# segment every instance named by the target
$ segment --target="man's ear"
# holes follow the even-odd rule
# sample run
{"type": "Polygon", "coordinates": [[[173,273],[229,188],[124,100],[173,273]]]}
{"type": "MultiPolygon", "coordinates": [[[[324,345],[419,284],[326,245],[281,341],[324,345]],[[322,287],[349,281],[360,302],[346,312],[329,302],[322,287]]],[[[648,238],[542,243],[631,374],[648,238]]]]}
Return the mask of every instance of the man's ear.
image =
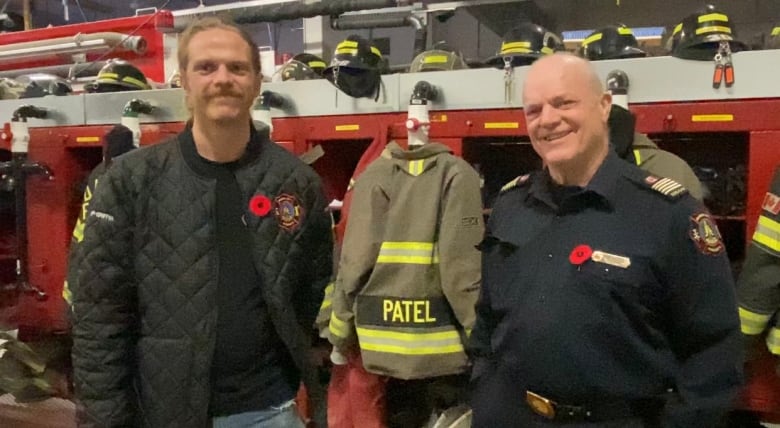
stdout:
{"type": "Polygon", "coordinates": [[[599,104],[602,111],[602,120],[606,123],[609,117],[612,104],[612,96],[610,92],[606,91],[602,95],[599,104]]]}

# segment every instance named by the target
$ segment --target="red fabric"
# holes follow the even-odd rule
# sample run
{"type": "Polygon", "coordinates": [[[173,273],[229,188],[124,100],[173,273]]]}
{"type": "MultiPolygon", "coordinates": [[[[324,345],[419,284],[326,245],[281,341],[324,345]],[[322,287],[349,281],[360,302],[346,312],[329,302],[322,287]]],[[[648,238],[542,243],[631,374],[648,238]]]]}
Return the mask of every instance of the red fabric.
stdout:
{"type": "Polygon", "coordinates": [[[331,379],[328,391],[327,406],[328,428],[385,428],[386,414],[385,394],[387,378],[365,371],[359,352],[354,352],[347,356],[349,362],[345,365],[333,365],[331,373],[331,379]]]}
{"type": "MultiPolygon", "coordinates": [[[[384,428],[386,419],[385,392],[386,378],[365,371],[360,354],[356,351],[347,356],[349,364],[343,365],[333,365],[331,372],[331,378],[328,390],[327,406],[328,428],[384,428]]],[[[367,148],[361,157],[352,176],[352,180],[356,180],[369,164],[380,156],[386,145],[386,141],[377,137],[367,148]]],[[[347,225],[352,197],[352,192],[350,188],[345,194],[341,211],[340,222],[335,226],[336,245],[342,245],[347,225]]]]}

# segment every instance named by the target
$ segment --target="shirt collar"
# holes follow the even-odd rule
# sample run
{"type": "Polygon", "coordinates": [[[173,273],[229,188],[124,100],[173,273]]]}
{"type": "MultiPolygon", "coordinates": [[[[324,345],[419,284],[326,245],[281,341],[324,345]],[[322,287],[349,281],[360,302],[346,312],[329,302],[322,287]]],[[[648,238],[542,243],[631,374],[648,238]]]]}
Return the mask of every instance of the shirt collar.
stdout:
{"type": "MultiPolygon", "coordinates": [[[[615,152],[610,149],[607,155],[590,181],[575,197],[579,197],[584,194],[590,194],[595,196],[594,200],[599,200],[609,208],[615,200],[616,186],[619,178],[623,175],[624,169],[628,166],[627,162],[619,158],[615,152]]],[[[555,203],[552,194],[552,190],[553,182],[548,170],[544,169],[543,171],[538,171],[532,175],[528,197],[532,197],[540,201],[554,209],[559,209],[555,203]]]]}

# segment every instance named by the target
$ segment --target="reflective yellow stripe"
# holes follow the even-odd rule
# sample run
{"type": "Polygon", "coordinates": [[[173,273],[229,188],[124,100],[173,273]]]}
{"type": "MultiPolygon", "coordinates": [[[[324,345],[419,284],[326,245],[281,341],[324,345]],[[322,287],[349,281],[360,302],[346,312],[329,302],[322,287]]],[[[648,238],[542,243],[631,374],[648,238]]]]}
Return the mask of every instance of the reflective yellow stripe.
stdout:
{"type": "Polygon", "coordinates": [[[641,155],[639,150],[638,149],[634,149],[633,152],[635,157],[636,163],[636,165],[641,165],[641,155]]]}
{"type": "Polygon", "coordinates": [[[676,25],[673,31],[673,35],[676,34],[682,30],[683,25],[684,24],[680,23],[676,25]]]}
{"type": "Polygon", "coordinates": [[[116,73],[107,72],[103,72],[98,74],[98,78],[100,79],[105,78],[116,80],[118,79],[118,74],[116,73]]]}
{"type": "Polygon", "coordinates": [[[553,53],[555,51],[551,48],[547,47],[542,47],[541,52],[544,54],[548,54],[548,55],[553,53]]]}
{"type": "Polygon", "coordinates": [[[712,13],[708,14],[702,15],[698,17],[698,23],[701,23],[711,21],[719,21],[728,22],[729,20],[727,16],[728,15],[717,13],[712,13]]]}
{"type": "Polygon", "coordinates": [[[624,27],[619,27],[617,30],[620,35],[633,35],[632,29],[624,27]]]}
{"type": "Polygon", "coordinates": [[[343,339],[347,337],[348,333],[347,324],[336,316],[335,313],[331,313],[329,325],[329,329],[332,334],[338,337],[343,339]]]}
{"type": "Polygon", "coordinates": [[[501,47],[501,51],[502,53],[510,49],[521,48],[531,48],[531,43],[527,41],[520,41],[518,42],[513,42],[503,43],[501,47]]]}
{"type": "Polygon", "coordinates": [[[77,243],[78,242],[82,242],[84,237],[84,233],[85,223],[80,219],[78,219],[73,231],[73,236],[77,243]]]}
{"type": "Polygon", "coordinates": [[[373,53],[379,57],[381,58],[382,56],[381,51],[377,48],[372,46],[371,49],[370,47],[372,53],[373,53]]]}
{"type": "Polygon", "coordinates": [[[506,49],[501,51],[502,56],[503,55],[513,53],[531,53],[532,51],[531,49],[527,48],[513,48],[511,49],[506,49]]]}
{"type": "Polygon", "coordinates": [[[312,68],[318,67],[325,68],[327,67],[326,63],[322,61],[315,60],[308,62],[308,66],[312,68]]]}
{"type": "Polygon", "coordinates": [[[357,48],[338,48],[336,51],[337,54],[349,54],[354,56],[357,52],[357,48]]]}
{"type": "Polygon", "coordinates": [[[780,27],[774,27],[771,32],[771,35],[774,36],[780,35],[780,27]]]}
{"type": "Polygon", "coordinates": [[[697,35],[717,32],[730,34],[732,30],[728,27],[722,26],[710,26],[706,27],[697,28],[694,33],[697,35]]]}
{"type": "Polygon", "coordinates": [[[759,216],[759,218],[755,232],[753,236],[753,241],[761,245],[774,252],[780,253],[780,223],[777,222],[765,216],[759,216]]]}
{"type": "Polygon", "coordinates": [[[148,84],[142,81],[129,76],[127,76],[123,78],[122,79],[123,82],[129,83],[140,88],[149,88],[148,84]]]}
{"type": "Polygon", "coordinates": [[[358,42],[354,41],[346,40],[344,41],[343,41],[337,45],[337,49],[346,48],[348,47],[353,48],[357,48],[358,46],[358,42]]]}
{"type": "Polygon", "coordinates": [[[324,297],[322,303],[320,307],[320,312],[324,311],[332,306],[332,299],[334,288],[334,282],[330,282],[326,287],[324,291],[324,297]]]}
{"type": "Polygon", "coordinates": [[[740,307],[738,311],[741,323],[741,332],[748,335],[754,335],[759,334],[764,331],[768,322],[771,317],[771,314],[767,315],[752,312],[740,307]]]}
{"type": "Polygon", "coordinates": [[[597,33],[590,36],[583,40],[582,45],[582,46],[586,46],[594,42],[602,39],[603,35],[602,33],[597,33]]]}
{"type": "Polygon", "coordinates": [[[427,64],[438,64],[447,63],[449,59],[448,56],[444,55],[429,55],[431,56],[424,57],[422,61],[422,63],[427,64]]]}
{"type": "Polygon", "coordinates": [[[69,306],[72,306],[72,294],[69,288],[69,283],[68,285],[67,279],[64,283],[62,292],[62,296],[63,298],[69,306]]]}
{"type": "Polygon", "coordinates": [[[377,258],[377,263],[412,264],[418,264],[429,265],[439,263],[439,252],[437,244],[428,242],[388,242],[382,242],[379,254],[377,258]]]}
{"type": "Polygon", "coordinates": [[[776,355],[780,355],[780,328],[772,328],[768,334],[766,340],[767,346],[770,352],[776,355]]]}
{"type": "Polygon", "coordinates": [[[419,176],[424,170],[424,159],[419,159],[421,160],[413,160],[409,161],[408,166],[408,170],[411,175],[415,176],[419,176]]]}
{"type": "Polygon", "coordinates": [[[392,331],[361,328],[357,328],[361,350],[406,355],[434,355],[464,352],[463,346],[460,335],[454,328],[446,331],[425,333],[413,333],[392,331]]]}

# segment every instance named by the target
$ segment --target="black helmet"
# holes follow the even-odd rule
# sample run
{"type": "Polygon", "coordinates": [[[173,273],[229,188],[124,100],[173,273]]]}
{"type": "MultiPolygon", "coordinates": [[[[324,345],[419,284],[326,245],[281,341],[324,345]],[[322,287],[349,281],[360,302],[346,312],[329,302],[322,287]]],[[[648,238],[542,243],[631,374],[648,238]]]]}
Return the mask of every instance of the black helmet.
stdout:
{"type": "Polygon", "coordinates": [[[46,73],[34,73],[15,77],[25,88],[18,98],[31,98],[42,97],[48,95],[53,95],[60,96],[72,93],[72,88],[69,82],[58,76],[46,73]]]}
{"type": "Polygon", "coordinates": [[[330,64],[323,72],[324,77],[346,94],[355,98],[366,97],[378,97],[381,80],[380,67],[384,64],[380,50],[358,35],[350,35],[348,38],[338,44],[330,64]]]}
{"type": "Polygon", "coordinates": [[[97,93],[140,90],[151,89],[144,74],[136,67],[127,61],[119,59],[112,59],[100,70],[95,81],[85,85],[85,90],[91,93],[95,92],[97,93]]]}
{"type": "Polygon", "coordinates": [[[326,64],[323,59],[315,55],[307,53],[297,54],[281,68],[279,72],[283,81],[292,80],[303,80],[318,79],[322,78],[322,71],[326,68],[326,64]]]}
{"type": "Polygon", "coordinates": [[[622,26],[608,26],[595,31],[585,38],[581,44],[580,55],[592,61],[601,60],[644,57],[648,55],[638,47],[638,42],[630,28],[622,26]]]}
{"type": "Polygon", "coordinates": [[[765,49],[780,49],[780,24],[775,25],[766,41],[765,49]]]}
{"type": "Polygon", "coordinates": [[[490,65],[496,68],[504,68],[507,61],[513,67],[525,65],[529,65],[542,56],[564,49],[564,45],[561,38],[556,34],[539,25],[528,22],[525,22],[513,28],[504,35],[502,42],[501,48],[497,55],[487,60],[486,64],[490,65]]]}
{"type": "Polygon", "coordinates": [[[461,54],[452,50],[445,43],[437,43],[433,49],[422,52],[415,57],[410,65],[409,72],[442,71],[465,69],[469,68],[466,62],[461,54]]]}
{"type": "Polygon", "coordinates": [[[736,52],[748,49],[746,44],[735,39],[735,33],[727,15],[718,11],[711,5],[707,5],[703,10],[689,15],[680,22],[674,29],[671,39],[671,55],[679,58],[695,60],[711,60],[717,54],[721,40],[728,42],[731,52],[736,52]]]}

